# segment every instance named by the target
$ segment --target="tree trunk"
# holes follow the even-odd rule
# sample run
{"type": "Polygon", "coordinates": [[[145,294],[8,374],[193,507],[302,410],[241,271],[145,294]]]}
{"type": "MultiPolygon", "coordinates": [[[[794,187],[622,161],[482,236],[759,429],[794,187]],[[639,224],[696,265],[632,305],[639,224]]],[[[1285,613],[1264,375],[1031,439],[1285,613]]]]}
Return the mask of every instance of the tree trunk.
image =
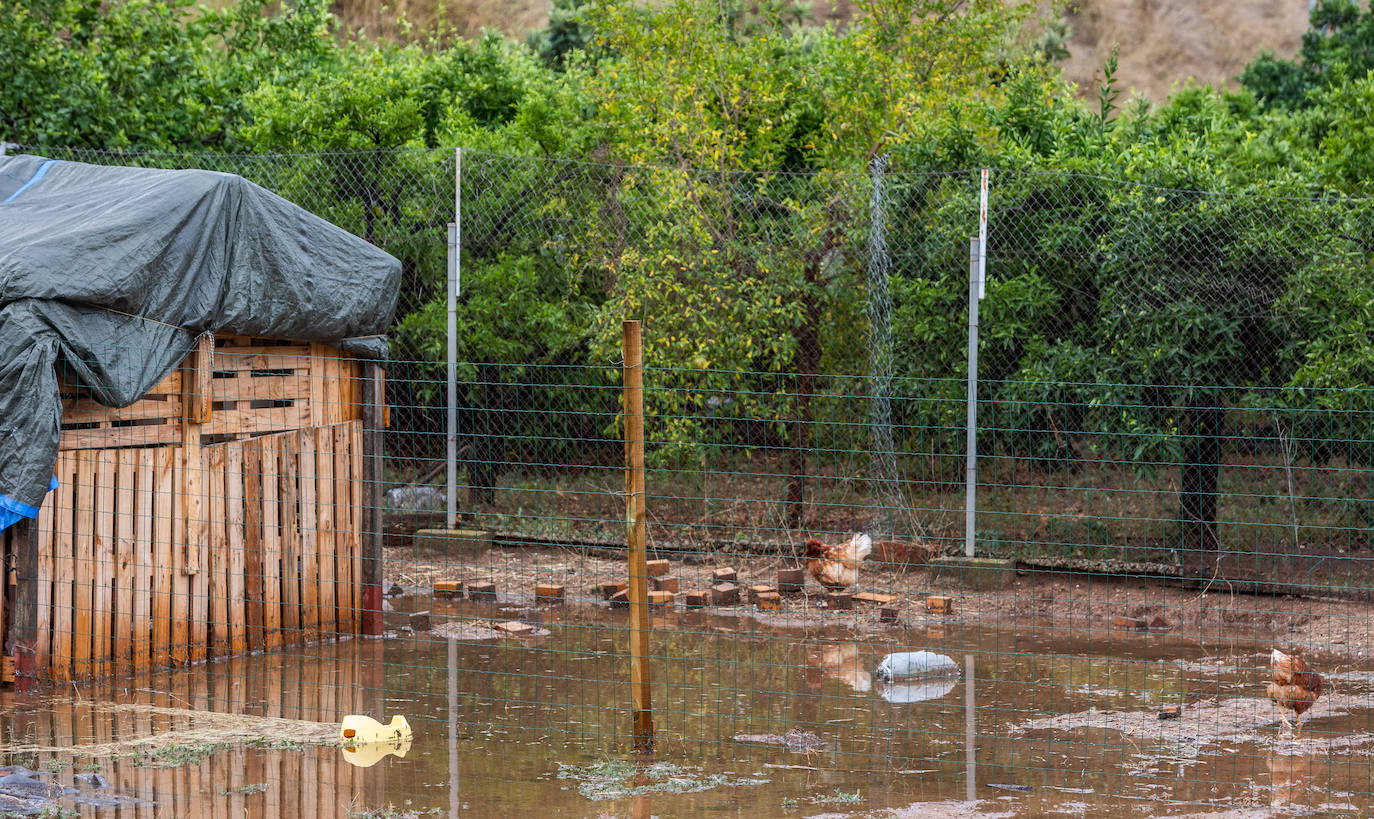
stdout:
{"type": "Polygon", "coordinates": [[[1216,524],[1219,468],[1225,410],[1217,402],[1210,406],[1194,408],[1185,412],[1182,431],[1185,436],[1180,495],[1180,519],[1182,527],[1183,561],[1185,567],[1212,574],[1217,568],[1219,543],[1216,524]]]}

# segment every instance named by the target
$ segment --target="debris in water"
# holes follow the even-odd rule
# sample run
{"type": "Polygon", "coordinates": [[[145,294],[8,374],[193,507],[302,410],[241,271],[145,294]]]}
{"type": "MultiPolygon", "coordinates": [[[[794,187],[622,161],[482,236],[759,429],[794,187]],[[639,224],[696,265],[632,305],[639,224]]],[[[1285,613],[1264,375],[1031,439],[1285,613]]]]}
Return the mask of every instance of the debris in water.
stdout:
{"type": "Polygon", "coordinates": [[[1028,793],[1033,791],[1031,786],[1011,784],[988,783],[988,787],[1009,791],[1028,793]]]}
{"type": "Polygon", "coordinates": [[[913,652],[902,652],[885,655],[877,670],[877,675],[880,680],[889,682],[897,678],[904,677],[958,675],[959,671],[957,663],[949,656],[922,650],[913,652]]]}
{"type": "Polygon", "coordinates": [[[340,738],[353,744],[364,744],[378,742],[398,742],[407,740],[413,735],[407,720],[402,715],[394,715],[390,723],[385,725],[368,716],[362,715],[346,715],[341,725],[340,738]]]}
{"type": "Polygon", "coordinates": [[[951,692],[957,684],[957,679],[943,678],[938,678],[912,683],[902,684],[884,685],[879,688],[879,696],[886,701],[895,704],[903,704],[927,701],[940,698],[951,692]]]}
{"type": "Polygon", "coordinates": [[[360,767],[370,767],[384,757],[391,754],[403,758],[411,747],[413,733],[406,719],[400,715],[395,715],[389,724],[383,724],[372,718],[364,715],[347,715],[341,724],[340,737],[346,743],[343,748],[344,758],[351,764],[360,767]]]}
{"type": "Polygon", "coordinates": [[[559,763],[558,778],[578,781],[577,791],[584,797],[596,801],[634,796],[657,792],[680,793],[694,793],[721,787],[767,784],[770,780],[758,777],[733,779],[723,774],[702,774],[699,768],[683,767],[666,762],[641,767],[624,760],[613,759],[582,767],[559,763]]]}
{"type": "Polygon", "coordinates": [[[810,753],[826,750],[828,746],[826,742],[812,732],[798,728],[793,728],[783,735],[769,734],[742,734],[734,736],[734,741],[784,746],[790,751],[810,753]]]}
{"type": "Polygon", "coordinates": [[[102,776],[98,773],[90,772],[92,773],[78,773],[74,775],[74,780],[79,783],[94,789],[103,789],[109,787],[109,782],[102,776]]]}

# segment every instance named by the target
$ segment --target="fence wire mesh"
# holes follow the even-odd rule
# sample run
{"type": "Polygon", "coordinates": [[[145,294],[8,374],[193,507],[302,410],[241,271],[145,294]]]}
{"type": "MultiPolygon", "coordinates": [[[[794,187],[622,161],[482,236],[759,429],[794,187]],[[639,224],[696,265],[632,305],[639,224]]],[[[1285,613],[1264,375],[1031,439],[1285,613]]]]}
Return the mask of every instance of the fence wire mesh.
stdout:
{"type": "Polygon", "coordinates": [[[983,810],[1145,815],[1287,805],[1316,812],[1374,810],[1374,667],[1368,657],[1374,493],[1374,287],[1368,273],[1372,201],[1207,192],[1046,170],[993,170],[989,191],[986,295],[978,306],[976,558],[964,562],[971,237],[979,233],[979,172],[894,172],[881,157],[859,173],[742,173],[424,150],[263,156],[33,150],[54,159],[236,172],[390,251],[404,267],[382,407],[365,400],[372,365],[288,340],[218,339],[213,431],[193,431],[171,388],[120,412],[95,406],[75,383],[65,400],[60,484],[33,525],[8,529],[10,654],[16,601],[37,601],[39,678],[83,684],[40,687],[5,724],[8,761],[51,770],[68,787],[84,766],[100,765],[131,810],[171,803],[173,815],[393,815],[432,812],[698,815],[733,805],[770,816],[796,810],[983,810]],[[630,602],[622,321],[642,319],[647,595],[630,602]],[[461,233],[457,344],[458,530],[445,528],[446,224],[457,219],[461,233]],[[347,713],[408,716],[416,734],[410,753],[359,771],[326,745],[347,713]],[[178,542],[181,476],[201,476],[209,537],[178,542]],[[631,764],[631,689],[652,701],[657,765],[631,764]],[[1273,648],[1301,656],[1326,678],[1271,695],[1273,648]],[[649,628],[648,680],[631,674],[631,632],[649,628]],[[1280,729],[1306,712],[1300,740],[1280,729]]]}

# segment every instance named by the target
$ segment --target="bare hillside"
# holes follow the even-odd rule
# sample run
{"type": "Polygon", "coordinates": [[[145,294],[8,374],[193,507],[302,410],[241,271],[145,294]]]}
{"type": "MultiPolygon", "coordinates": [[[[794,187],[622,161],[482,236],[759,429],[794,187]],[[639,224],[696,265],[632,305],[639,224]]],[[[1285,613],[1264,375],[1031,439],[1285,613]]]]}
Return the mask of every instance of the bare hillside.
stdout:
{"type": "Polygon", "coordinates": [[[1084,96],[1095,96],[1101,67],[1117,44],[1119,60],[1118,78],[1121,89],[1136,89],[1157,102],[1192,78],[1199,83],[1234,86],[1234,78],[1263,48],[1289,58],[1297,51],[1308,17],[1308,0],[1121,0],[1079,0],[1079,11],[1069,17],[1073,33],[1068,45],[1071,55],[1064,65],[1065,76],[1078,83],[1084,96]]]}
{"type": "MultiPolygon", "coordinates": [[[[1072,29],[1069,58],[1064,64],[1065,76],[1077,83],[1083,96],[1094,97],[1100,68],[1116,44],[1119,55],[1118,83],[1123,90],[1138,90],[1156,102],[1189,80],[1215,85],[1234,85],[1234,76],[1263,48],[1288,57],[1296,52],[1307,21],[1309,0],[1080,0],[1069,18],[1072,29]]],[[[334,0],[334,11],[350,30],[374,37],[400,39],[406,36],[406,26],[397,19],[404,16],[415,28],[426,29],[442,20],[469,37],[488,27],[519,37],[546,24],[551,0],[334,0]]],[[[853,0],[813,0],[813,19],[846,19],[853,11],[853,0]]]]}

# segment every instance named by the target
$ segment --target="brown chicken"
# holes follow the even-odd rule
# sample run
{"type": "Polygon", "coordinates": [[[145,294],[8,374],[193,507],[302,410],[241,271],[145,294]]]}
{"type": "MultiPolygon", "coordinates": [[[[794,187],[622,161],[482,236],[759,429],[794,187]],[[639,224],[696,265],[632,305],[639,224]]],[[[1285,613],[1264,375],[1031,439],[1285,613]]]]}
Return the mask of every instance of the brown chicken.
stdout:
{"type": "Polygon", "coordinates": [[[1301,731],[1301,717],[1315,702],[1322,692],[1323,678],[1300,658],[1273,649],[1271,656],[1272,681],[1267,687],[1268,696],[1280,710],[1284,725],[1293,731],[1287,716],[1288,711],[1294,712],[1297,722],[1296,736],[1301,731]]]}
{"type": "Polygon", "coordinates": [[[872,552],[872,542],[867,534],[856,534],[845,544],[827,544],[817,539],[808,539],[805,544],[805,554],[808,573],[820,584],[830,590],[839,590],[856,584],[859,565],[872,552]]]}

